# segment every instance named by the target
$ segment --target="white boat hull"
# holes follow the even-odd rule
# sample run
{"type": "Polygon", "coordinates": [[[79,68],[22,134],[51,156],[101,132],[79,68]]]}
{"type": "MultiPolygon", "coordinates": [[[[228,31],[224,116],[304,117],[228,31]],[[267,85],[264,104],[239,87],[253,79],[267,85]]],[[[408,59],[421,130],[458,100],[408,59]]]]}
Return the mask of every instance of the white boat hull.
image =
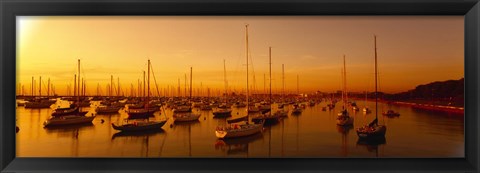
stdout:
{"type": "Polygon", "coordinates": [[[201,114],[188,113],[185,113],[181,114],[174,114],[174,121],[177,122],[183,122],[194,121],[198,120],[201,115],[201,114]]]}
{"type": "Polygon", "coordinates": [[[247,136],[255,134],[261,132],[263,128],[263,124],[251,124],[247,125],[240,125],[243,127],[236,129],[220,130],[216,130],[215,133],[217,138],[231,138],[247,136]]]}

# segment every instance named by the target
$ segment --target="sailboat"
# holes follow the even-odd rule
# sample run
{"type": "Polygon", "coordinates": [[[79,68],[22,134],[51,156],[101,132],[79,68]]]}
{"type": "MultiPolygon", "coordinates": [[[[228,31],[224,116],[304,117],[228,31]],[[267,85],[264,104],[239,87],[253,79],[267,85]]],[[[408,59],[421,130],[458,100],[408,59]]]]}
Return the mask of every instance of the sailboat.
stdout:
{"type": "Polygon", "coordinates": [[[376,40],[376,36],[374,36],[375,54],[375,106],[376,110],[375,115],[376,116],[374,120],[370,123],[369,124],[359,128],[356,130],[359,137],[359,138],[366,139],[384,138],[385,136],[386,130],[386,126],[384,125],[379,125],[378,122],[378,103],[377,82],[377,75],[378,77],[377,68],[377,55],[376,40]]]}
{"type": "MultiPolygon", "coordinates": [[[[213,112],[214,117],[227,117],[231,116],[231,114],[232,110],[230,108],[226,107],[224,108],[220,108],[214,111],[213,112]]],[[[226,82],[227,82],[226,78],[226,74],[225,59],[224,61],[224,77],[225,93],[225,105],[227,105],[227,96],[228,92],[227,91],[227,87],[226,82]]]]}
{"type": "MultiPolygon", "coordinates": [[[[98,106],[95,110],[96,113],[99,114],[114,114],[118,113],[119,110],[123,107],[124,107],[124,104],[122,104],[119,102],[115,102],[115,104],[113,104],[109,101],[105,101],[105,102],[102,101],[101,103],[106,103],[108,104],[98,106]]],[[[113,74],[111,77],[110,91],[112,91],[113,83],[113,74]]],[[[117,97],[120,97],[119,92],[120,89],[119,88],[117,92],[117,97]]],[[[118,81],[118,87],[120,88],[120,84],[118,81]]],[[[98,91],[98,86],[97,88],[97,93],[98,91]]],[[[119,82],[119,79],[118,80],[119,82]]]]}
{"type": "Polygon", "coordinates": [[[347,110],[347,103],[348,97],[347,99],[346,82],[346,69],[345,60],[345,56],[344,54],[343,61],[344,66],[343,69],[343,77],[342,75],[343,81],[343,92],[342,96],[343,106],[343,110],[339,113],[338,114],[336,121],[337,125],[342,126],[348,126],[353,125],[354,119],[351,115],[350,117],[349,114],[347,110]]]}
{"type": "Polygon", "coordinates": [[[363,109],[362,110],[364,114],[368,114],[372,112],[371,111],[366,105],[367,99],[367,93],[369,92],[365,92],[365,105],[363,109]]]}
{"type": "MultiPolygon", "coordinates": [[[[247,105],[247,112],[245,124],[230,124],[226,126],[221,127],[217,127],[216,131],[215,129],[215,134],[217,138],[229,138],[242,137],[252,135],[258,133],[260,133],[263,129],[263,122],[262,122],[255,124],[248,123],[248,118],[249,116],[248,111],[249,107],[247,105]]],[[[246,65],[247,69],[246,76],[246,83],[247,89],[246,100],[246,104],[249,105],[248,74],[248,25],[249,24],[245,25],[246,31],[246,65]]],[[[241,117],[237,119],[243,119],[245,118],[241,117]]]]}
{"type": "Polygon", "coordinates": [[[294,106],[292,111],[292,115],[297,115],[301,114],[303,110],[302,111],[301,107],[297,104],[292,105],[294,106]]]}
{"type": "MultiPolygon", "coordinates": [[[[254,123],[259,123],[263,121],[268,124],[272,124],[276,122],[277,122],[280,117],[280,113],[272,113],[269,111],[265,113],[264,113],[252,118],[252,121],[256,122],[254,123]]],[[[268,105],[269,107],[272,102],[271,84],[271,47],[269,47],[269,55],[270,79],[270,83],[269,98],[269,102],[270,104],[268,105]]]]}
{"type": "MultiPolygon", "coordinates": [[[[25,104],[25,108],[39,109],[44,108],[49,108],[57,101],[49,99],[49,92],[47,92],[47,96],[46,98],[42,98],[42,91],[41,93],[42,86],[42,82],[41,77],[40,75],[39,88],[39,97],[37,98],[34,97],[32,100],[28,100],[28,101],[23,104],[25,104]]],[[[32,96],[34,95],[33,92],[33,76],[32,79],[32,96]]],[[[50,84],[47,85],[50,86],[50,84]]]]}
{"type": "MultiPolygon", "coordinates": [[[[292,115],[300,115],[303,111],[303,110],[299,104],[297,100],[293,106],[294,106],[292,111],[292,115]]],[[[299,93],[299,85],[298,74],[297,77],[297,96],[299,93]]]]}
{"type": "MultiPolygon", "coordinates": [[[[178,113],[174,112],[173,117],[175,122],[182,122],[193,121],[197,121],[201,115],[201,114],[194,113],[190,112],[178,113]]],[[[193,99],[191,99],[192,95],[192,68],[191,66],[190,75],[190,96],[189,101],[193,99]]]]}
{"type": "Polygon", "coordinates": [[[288,115],[288,109],[286,112],[283,105],[285,92],[284,90],[285,90],[284,78],[285,80],[284,73],[284,66],[282,63],[282,100],[281,107],[279,106],[278,108],[281,110],[278,110],[274,113],[281,117],[287,117],[288,115]]]}
{"type": "MultiPolygon", "coordinates": [[[[94,120],[95,116],[92,112],[92,116],[84,116],[88,113],[86,112],[80,112],[79,109],[78,105],[72,104],[70,108],[64,109],[61,108],[56,110],[52,113],[52,117],[46,120],[43,125],[46,127],[54,126],[67,125],[77,124],[90,123],[94,120]]],[[[78,71],[79,81],[80,81],[80,59],[78,59],[78,71]]],[[[79,90],[77,88],[77,104],[80,102],[79,90]]],[[[81,83],[79,82],[77,84],[78,85],[81,83]]]]}
{"type": "Polygon", "coordinates": [[[145,102],[145,108],[143,109],[137,110],[139,111],[132,114],[128,111],[129,117],[129,119],[131,115],[136,115],[136,118],[141,117],[147,121],[138,121],[128,122],[127,118],[127,123],[120,125],[116,125],[113,123],[111,124],[113,129],[123,131],[140,131],[156,129],[160,129],[168,120],[168,119],[160,121],[149,121],[149,117],[154,114],[153,113],[149,108],[150,86],[150,60],[148,60],[148,82],[147,86],[148,90],[147,95],[145,102]]]}

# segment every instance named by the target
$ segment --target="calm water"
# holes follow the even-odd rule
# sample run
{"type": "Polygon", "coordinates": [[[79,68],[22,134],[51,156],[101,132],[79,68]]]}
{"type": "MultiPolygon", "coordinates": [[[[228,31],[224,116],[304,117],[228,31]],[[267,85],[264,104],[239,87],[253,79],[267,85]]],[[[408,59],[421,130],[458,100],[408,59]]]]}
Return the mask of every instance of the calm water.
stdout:
{"type": "MultiPolygon", "coordinates": [[[[362,111],[355,114],[351,112],[355,119],[354,127],[345,129],[336,126],[335,118],[341,107],[339,102],[335,110],[329,111],[320,110],[327,104],[323,102],[312,107],[307,107],[301,115],[290,115],[273,125],[265,127],[263,133],[249,137],[222,141],[216,138],[214,132],[218,125],[226,124],[225,119],[214,118],[211,111],[193,110],[202,114],[198,122],[174,124],[171,109],[165,109],[165,113],[155,113],[155,119],[164,119],[165,115],[170,118],[161,131],[157,131],[145,133],[119,133],[111,127],[110,123],[120,123],[128,116],[122,109],[119,114],[107,115],[97,115],[92,124],[79,126],[56,128],[43,128],[43,123],[50,115],[53,109],[26,109],[22,107],[17,107],[17,126],[21,129],[17,134],[17,157],[428,157],[464,157],[464,123],[463,116],[417,110],[406,106],[388,105],[379,102],[379,112],[388,109],[392,109],[402,114],[397,118],[389,118],[379,115],[379,123],[388,126],[385,141],[366,144],[358,140],[355,129],[373,120],[375,116],[374,102],[367,102],[373,113],[365,115],[362,111]]],[[[234,108],[232,114],[235,118],[245,113],[234,108]]],[[[358,107],[363,107],[364,101],[357,101],[358,107]]],[[[98,102],[93,102],[92,111],[98,102]]]]}

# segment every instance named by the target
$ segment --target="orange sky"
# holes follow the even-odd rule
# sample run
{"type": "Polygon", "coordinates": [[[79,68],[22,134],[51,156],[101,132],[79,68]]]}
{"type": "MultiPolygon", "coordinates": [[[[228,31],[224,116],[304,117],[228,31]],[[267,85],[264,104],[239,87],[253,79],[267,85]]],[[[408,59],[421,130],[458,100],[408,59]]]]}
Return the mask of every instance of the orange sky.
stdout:
{"type": "MultiPolygon", "coordinates": [[[[300,92],[322,91],[329,92],[341,89],[341,79],[342,57],[346,54],[347,78],[347,90],[352,91],[374,90],[374,61],[373,34],[377,35],[378,58],[380,77],[379,81],[381,91],[393,93],[411,89],[418,85],[431,82],[462,78],[464,74],[464,16],[347,16],[261,17],[257,16],[245,17],[185,17],[174,16],[142,17],[54,17],[17,17],[17,85],[23,85],[26,93],[31,94],[31,80],[33,75],[38,84],[39,75],[45,85],[49,77],[58,94],[65,94],[67,85],[73,85],[73,79],[77,66],[77,58],[82,60],[82,76],[87,81],[87,94],[96,94],[97,83],[101,86],[102,93],[105,94],[105,86],[110,83],[110,75],[120,78],[120,84],[126,94],[130,93],[131,83],[136,88],[138,79],[142,79],[147,66],[147,58],[151,60],[157,83],[160,88],[175,87],[176,93],[180,78],[182,94],[186,75],[193,66],[193,88],[210,88],[213,93],[224,88],[223,75],[223,58],[226,62],[227,79],[230,89],[239,91],[244,89],[246,84],[245,51],[245,24],[249,23],[249,42],[250,52],[253,63],[250,67],[250,84],[254,85],[253,78],[255,74],[257,92],[264,92],[264,75],[266,75],[266,86],[268,91],[268,47],[272,46],[272,91],[280,91],[282,84],[282,64],[285,64],[285,85],[287,91],[295,93],[297,89],[297,74],[299,78],[300,92]]],[[[46,88],[42,87],[42,94],[45,95],[46,88]]]]}

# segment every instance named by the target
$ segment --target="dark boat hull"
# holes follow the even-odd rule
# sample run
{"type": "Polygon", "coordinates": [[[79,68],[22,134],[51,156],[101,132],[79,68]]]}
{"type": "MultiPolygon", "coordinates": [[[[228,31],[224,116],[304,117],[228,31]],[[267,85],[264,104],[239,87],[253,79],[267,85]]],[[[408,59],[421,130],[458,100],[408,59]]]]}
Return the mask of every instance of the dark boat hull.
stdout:
{"type": "Polygon", "coordinates": [[[116,126],[116,125],[112,123],[112,128],[116,130],[119,130],[123,132],[128,132],[143,131],[147,131],[157,129],[161,129],[161,127],[168,121],[161,121],[157,122],[149,122],[148,124],[142,125],[127,124],[127,125],[116,126]]]}
{"type": "Polygon", "coordinates": [[[156,111],[152,110],[140,110],[138,111],[131,111],[127,112],[128,114],[128,119],[146,119],[150,117],[154,117],[154,112],[156,111]]]}
{"type": "Polygon", "coordinates": [[[226,117],[230,117],[231,115],[231,111],[227,112],[213,112],[214,117],[217,118],[226,117]]]}

